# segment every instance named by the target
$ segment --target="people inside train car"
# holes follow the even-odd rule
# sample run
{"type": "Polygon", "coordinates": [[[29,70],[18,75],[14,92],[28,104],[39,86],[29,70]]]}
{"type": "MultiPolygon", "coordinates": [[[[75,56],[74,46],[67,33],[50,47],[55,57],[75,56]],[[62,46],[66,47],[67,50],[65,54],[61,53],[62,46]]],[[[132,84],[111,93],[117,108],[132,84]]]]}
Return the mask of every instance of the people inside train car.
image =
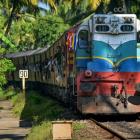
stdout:
{"type": "Polygon", "coordinates": [[[52,56],[51,55],[49,62],[48,63],[49,71],[52,72],[54,71],[53,67],[54,61],[52,56]]]}
{"type": "Polygon", "coordinates": [[[35,65],[35,71],[38,72],[39,70],[39,64],[37,62],[35,65]]]}
{"type": "MultiPolygon", "coordinates": [[[[66,58],[64,52],[62,52],[62,61],[61,72],[64,68],[65,70],[66,64],[66,58]]],[[[62,76],[65,77],[64,71],[62,76]]]]}
{"type": "Polygon", "coordinates": [[[47,73],[46,74],[46,79],[50,78],[50,74],[49,65],[52,63],[48,60],[50,59],[47,59],[44,61],[43,72],[47,73]]]}
{"type": "Polygon", "coordinates": [[[61,59],[62,51],[60,46],[57,47],[57,52],[54,57],[55,58],[57,59],[58,65],[61,65],[61,59]]]}
{"type": "Polygon", "coordinates": [[[34,71],[34,66],[31,62],[31,64],[29,64],[28,68],[29,70],[34,71]]]}
{"type": "Polygon", "coordinates": [[[39,70],[42,71],[43,69],[43,62],[39,64],[39,70]]]}
{"type": "Polygon", "coordinates": [[[49,60],[47,58],[44,62],[44,71],[46,71],[49,65],[48,64],[49,60]]]}
{"type": "Polygon", "coordinates": [[[36,71],[35,64],[31,64],[31,69],[33,69],[34,73],[36,71]]]}
{"type": "Polygon", "coordinates": [[[64,59],[64,52],[62,52],[62,50],[60,46],[58,46],[58,49],[56,55],[55,53],[55,58],[57,61],[56,60],[56,64],[58,71],[58,73],[62,78],[63,74],[62,69],[64,68],[63,65],[64,67],[63,63],[64,59]]]}

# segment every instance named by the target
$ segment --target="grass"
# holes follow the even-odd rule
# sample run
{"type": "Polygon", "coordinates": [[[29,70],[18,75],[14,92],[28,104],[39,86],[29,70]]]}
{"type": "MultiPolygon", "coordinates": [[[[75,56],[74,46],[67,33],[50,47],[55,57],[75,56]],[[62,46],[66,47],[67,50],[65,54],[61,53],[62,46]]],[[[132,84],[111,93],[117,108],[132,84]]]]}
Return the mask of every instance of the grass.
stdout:
{"type": "Polygon", "coordinates": [[[26,94],[19,91],[16,91],[11,87],[6,90],[7,91],[0,92],[0,95],[1,99],[9,99],[13,104],[13,110],[14,114],[22,120],[27,120],[31,121],[33,125],[31,129],[31,133],[27,135],[27,140],[51,140],[52,138],[52,125],[51,121],[57,120],[61,114],[62,113],[64,112],[64,108],[62,106],[61,107],[57,101],[55,101],[48,97],[44,97],[35,91],[32,91],[26,92],[26,94]]]}
{"type": "Polygon", "coordinates": [[[76,132],[82,130],[80,129],[85,129],[86,128],[86,124],[78,122],[74,122],[73,125],[73,130],[76,132]]]}
{"type": "Polygon", "coordinates": [[[27,140],[52,140],[52,125],[50,121],[45,121],[41,122],[39,125],[33,126],[33,127],[30,134],[28,135],[27,140]]]}
{"type": "MultiPolygon", "coordinates": [[[[0,98],[3,99],[9,99],[13,104],[13,110],[14,114],[22,120],[27,120],[31,121],[33,125],[31,129],[31,131],[28,135],[26,139],[29,140],[52,140],[52,125],[51,121],[57,120],[59,117],[65,110],[57,101],[55,101],[48,97],[44,97],[35,91],[32,91],[26,92],[26,94],[19,91],[16,91],[11,87],[4,91],[5,92],[0,91],[0,98]]],[[[77,122],[74,122],[73,125],[73,130],[77,132],[86,127],[85,124],[77,122]]]]}
{"type": "Polygon", "coordinates": [[[3,93],[2,89],[0,89],[0,100],[1,100],[5,99],[4,92],[3,93]]]}
{"type": "Polygon", "coordinates": [[[38,123],[44,120],[46,120],[50,121],[56,119],[64,110],[65,109],[61,107],[58,102],[53,100],[48,97],[44,97],[39,95],[38,93],[34,91],[30,91],[25,94],[19,94],[13,97],[12,96],[12,101],[14,106],[13,110],[16,115],[16,116],[20,116],[21,119],[24,119],[32,121],[34,123],[38,123]]]}
{"type": "Polygon", "coordinates": [[[12,98],[12,96],[16,95],[17,93],[11,85],[7,90],[2,90],[0,87],[0,100],[4,100],[12,98]]]}

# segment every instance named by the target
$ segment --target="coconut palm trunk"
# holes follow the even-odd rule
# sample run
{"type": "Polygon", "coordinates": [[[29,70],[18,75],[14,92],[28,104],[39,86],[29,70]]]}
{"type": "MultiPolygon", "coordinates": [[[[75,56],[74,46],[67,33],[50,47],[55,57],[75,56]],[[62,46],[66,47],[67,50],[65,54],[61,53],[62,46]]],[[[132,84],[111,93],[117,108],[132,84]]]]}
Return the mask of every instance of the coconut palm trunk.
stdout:
{"type": "Polygon", "coordinates": [[[15,0],[13,0],[12,9],[9,17],[7,21],[7,24],[5,30],[5,35],[8,35],[9,31],[11,27],[14,16],[16,9],[17,1],[15,0]]]}

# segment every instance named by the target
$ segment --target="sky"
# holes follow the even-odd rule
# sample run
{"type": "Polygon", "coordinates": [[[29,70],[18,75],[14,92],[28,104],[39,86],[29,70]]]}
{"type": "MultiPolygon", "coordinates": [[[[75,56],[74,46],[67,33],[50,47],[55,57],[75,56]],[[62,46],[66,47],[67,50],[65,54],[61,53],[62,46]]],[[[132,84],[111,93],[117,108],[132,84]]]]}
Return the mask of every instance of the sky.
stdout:
{"type": "Polygon", "coordinates": [[[39,2],[38,5],[39,7],[45,9],[45,10],[49,10],[49,5],[42,2],[39,2]]]}

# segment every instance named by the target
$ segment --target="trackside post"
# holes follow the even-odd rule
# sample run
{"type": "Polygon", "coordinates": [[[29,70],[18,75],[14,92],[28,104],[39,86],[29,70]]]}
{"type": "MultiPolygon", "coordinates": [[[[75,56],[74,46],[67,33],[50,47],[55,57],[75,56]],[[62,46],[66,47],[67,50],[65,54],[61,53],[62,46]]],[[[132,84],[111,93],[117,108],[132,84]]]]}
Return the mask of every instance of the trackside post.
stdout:
{"type": "Polygon", "coordinates": [[[54,121],[52,122],[53,126],[53,131],[52,129],[53,133],[52,131],[53,135],[53,140],[71,140],[72,138],[72,121],[54,121]]]}
{"type": "Polygon", "coordinates": [[[19,70],[19,78],[23,79],[22,80],[22,88],[23,92],[24,92],[26,88],[26,83],[25,85],[26,80],[24,79],[28,78],[28,70],[19,70]]]}

